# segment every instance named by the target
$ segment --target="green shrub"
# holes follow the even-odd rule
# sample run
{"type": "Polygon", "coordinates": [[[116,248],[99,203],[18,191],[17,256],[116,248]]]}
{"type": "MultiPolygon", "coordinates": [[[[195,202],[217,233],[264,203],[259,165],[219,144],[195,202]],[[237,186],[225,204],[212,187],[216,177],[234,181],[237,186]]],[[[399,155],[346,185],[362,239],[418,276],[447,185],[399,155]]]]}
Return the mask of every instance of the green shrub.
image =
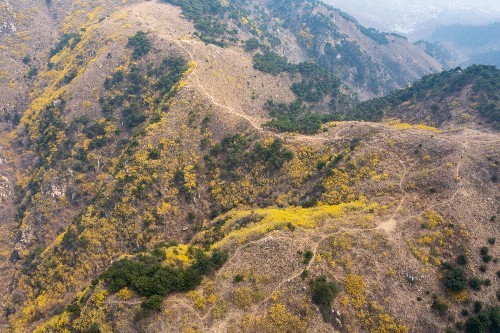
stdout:
{"type": "Polygon", "coordinates": [[[483,254],[485,255],[481,255],[481,259],[483,259],[483,262],[488,263],[490,263],[493,259],[493,257],[492,256],[488,254],[483,254]]]}
{"type": "Polygon", "coordinates": [[[476,314],[481,312],[483,309],[483,303],[480,301],[476,301],[474,304],[474,311],[476,314]]]}
{"type": "Polygon", "coordinates": [[[34,67],[30,67],[29,72],[28,70],[27,77],[28,79],[32,79],[38,75],[38,68],[33,66],[34,67]]]}
{"type": "Polygon", "coordinates": [[[467,286],[467,279],[465,273],[462,268],[452,265],[446,269],[443,282],[447,289],[454,292],[459,292],[464,290],[467,286]]]}
{"type": "Polygon", "coordinates": [[[142,302],[141,304],[141,308],[147,311],[161,311],[162,306],[163,302],[163,297],[158,295],[154,295],[150,297],[149,297],[142,302]]]}
{"type": "Polygon", "coordinates": [[[61,38],[61,40],[57,43],[55,47],[51,49],[49,54],[49,58],[51,58],[58,53],[64,49],[64,47],[68,46],[71,48],[69,49],[74,49],[76,45],[80,42],[81,38],[81,36],[75,33],[71,33],[73,34],[64,34],[61,38]]]}
{"type": "Polygon", "coordinates": [[[265,105],[265,107],[273,118],[271,121],[265,124],[266,127],[275,129],[279,132],[296,132],[306,134],[314,134],[319,132],[323,123],[333,120],[333,116],[328,114],[311,113],[301,101],[299,100],[289,104],[275,102],[272,100],[268,100],[265,105]]]}
{"type": "Polygon", "coordinates": [[[132,103],[130,106],[124,109],[123,110],[121,114],[127,127],[132,128],[136,127],[142,123],[147,119],[147,116],[142,109],[138,103],[132,103]]]}
{"type": "MultiPolygon", "coordinates": [[[[404,89],[398,90],[385,97],[369,100],[361,103],[352,110],[341,113],[341,118],[345,120],[355,120],[378,121],[383,118],[385,109],[392,109],[400,107],[405,102],[422,100],[430,96],[434,96],[438,99],[442,100],[446,94],[452,93],[462,90],[469,84],[473,84],[473,91],[480,105],[477,109],[479,114],[497,127],[500,117],[500,109],[498,101],[500,100],[500,70],[492,66],[475,65],[463,70],[459,67],[436,74],[428,75],[404,89]]],[[[339,53],[339,45],[332,48],[327,45],[325,49],[325,53],[331,52],[334,57],[339,53]]],[[[431,112],[438,113],[439,109],[435,106],[431,106],[431,112]]],[[[362,77],[360,82],[365,81],[362,77]]]]}
{"type": "Polygon", "coordinates": [[[82,131],[88,139],[93,139],[99,136],[104,136],[106,133],[104,124],[97,122],[90,122],[86,123],[82,131]]]}
{"type": "Polygon", "coordinates": [[[141,305],[141,307],[142,307],[149,310],[161,310],[161,307],[163,303],[163,299],[161,296],[157,295],[153,295],[144,301],[141,305]]]}
{"type": "Polygon", "coordinates": [[[70,249],[74,248],[78,239],[78,237],[74,230],[71,227],[64,233],[63,238],[61,244],[63,249],[67,250],[70,249]]]}
{"type": "Polygon", "coordinates": [[[299,100],[316,103],[322,101],[327,96],[335,96],[339,94],[339,89],[341,82],[339,78],[319,65],[314,63],[303,62],[297,65],[297,69],[301,75],[302,79],[300,82],[292,84],[291,90],[292,90],[299,100]]]}
{"type": "Polygon", "coordinates": [[[226,14],[238,22],[240,12],[236,10],[233,5],[224,6],[220,1],[192,0],[162,0],[164,1],[179,6],[182,10],[184,16],[190,20],[193,21],[196,31],[194,35],[199,37],[203,42],[213,44],[222,47],[227,46],[226,38],[233,42],[237,41],[236,35],[237,31],[233,29],[229,31],[227,25],[223,20],[225,14],[226,14]]]}
{"type": "Polygon", "coordinates": [[[468,258],[466,254],[462,254],[458,256],[456,261],[457,263],[458,264],[464,266],[468,264],[468,258]]]}
{"type": "Polygon", "coordinates": [[[311,283],[311,291],[312,301],[316,304],[320,306],[330,307],[333,300],[338,292],[338,288],[336,282],[327,282],[326,277],[322,276],[314,279],[311,283]]]}
{"type": "Polygon", "coordinates": [[[227,259],[227,254],[219,251],[213,251],[212,256],[207,256],[202,250],[193,250],[190,255],[195,259],[194,263],[190,266],[186,268],[174,268],[162,266],[162,257],[158,255],[141,255],[133,259],[122,259],[112,264],[101,276],[110,292],[116,292],[125,287],[129,287],[141,296],[153,296],[155,295],[163,297],[174,291],[186,291],[194,289],[200,284],[203,276],[209,274],[214,270],[220,268],[227,259]]]}
{"type": "Polygon", "coordinates": [[[322,160],[318,160],[316,164],[316,168],[319,170],[322,170],[326,165],[326,161],[322,160]]]}
{"type": "Polygon", "coordinates": [[[287,162],[293,159],[293,152],[288,149],[284,147],[283,142],[280,138],[276,138],[270,145],[266,147],[260,142],[256,144],[251,154],[253,160],[258,161],[262,161],[266,163],[271,170],[277,170],[281,168],[285,162],[287,162]]]}
{"type": "Polygon", "coordinates": [[[96,323],[92,323],[85,332],[86,333],[101,333],[101,331],[99,325],[96,323]]]}
{"type": "Polygon", "coordinates": [[[148,158],[153,160],[157,160],[159,159],[161,155],[160,150],[156,148],[153,148],[149,150],[148,154],[148,158]]]}
{"type": "Polygon", "coordinates": [[[493,333],[500,332],[500,307],[496,306],[482,311],[476,316],[468,319],[465,324],[465,329],[466,333],[493,333]]]}
{"type": "Polygon", "coordinates": [[[262,54],[256,54],[253,59],[254,64],[254,68],[262,72],[267,73],[274,75],[284,72],[293,70],[294,68],[293,64],[288,63],[288,59],[284,56],[280,56],[276,53],[271,51],[266,51],[262,54]]]}
{"type": "Polygon", "coordinates": [[[309,250],[305,252],[303,256],[304,256],[304,258],[303,262],[305,265],[309,264],[309,263],[313,257],[314,255],[312,251],[309,250]]]}
{"type": "Polygon", "coordinates": [[[448,310],[449,307],[447,303],[446,303],[438,297],[434,295],[433,300],[433,301],[431,305],[431,309],[437,312],[440,316],[444,316],[448,310]]]}
{"type": "Polygon", "coordinates": [[[482,281],[478,278],[476,277],[474,277],[469,280],[469,285],[473,290],[477,291],[481,290],[482,281]]]}
{"type": "Polygon", "coordinates": [[[150,51],[152,47],[152,43],[151,42],[146,35],[146,33],[142,31],[138,31],[133,37],[129,37],[129,38],[127,46],[132,47],[133,49],[133,54],[132,54],[134,59],[137,59],[145,55],[150,51]]]}
{"type": "Polygon", "coordinates": [[[241,134],[237,134],[225,138],[210,151],[210,155],[214,157],[219,157],[216,159],[212,159],[209,157],[205,157],[205,161],[209,169],[215,168],[217,163],[221,165],[221,169],[225,171],[229,171],[234,169],[242,165],[246,158],[246,151],[248,147],[249,143],[247,139],[241,134]]]}
{"type": "Polygon", "coordinates": [[[320,65],[313,63],[303,62],[297,65],[288,64],[287,59],[269,51],[263,54],[258,54],[254,56],[254,67],[262,71],[275,75],[281,72],[287,71],[293,73],[298,71],[301,75],[301,81],[292,84],[291,89],[297,97],[296,101],[288,105],[284,103],[276,103],[271,100],[267,101],[265,105],[273,119],[264,126],[275,129],[281,132],[297,132],[305,134],[313,134],[319,132],[323,123],[339,118],[335,115],[331,114],[323,114],[312,112],[302,102],[318,103],[323,101],[328,96],[333,97],[331,104],[337,106],[345,107],[352,104],[351,96],[341,93],[339,89],[341,84],[340,79],[320,65]]]}
{"type": "Polygon", "coordinates": [[[155,103],[161,100],[166,100],[174,95],[176,85],[181,79],[188,67],[186,62],[183,58],[177,57],[168,57],[163,59],[159,65],[155,66],[151,63],[145,64],[141,62],[132,64],[128,73],[121,70],[116,71],[113,75],[107,78],[104,83],[106,94],[99,99],[103,114],[110,120],[114,114],[116,109],[120,110],[124,125],[130,129],[140,125],[150,117],[150,123],[154,123],[161,120],[161,110],[155,111],[151,114],[146,113],[146,110],[151,110],[151,102],[144,98],[144,95],[148,93],[155,93],[155,103]]]}
{"type": "Polygon", "coordinates": [[[260,45],[259,40],[254,37],[251,38],[245,41],[245,49],[247,52],[251,52],[259,48],[260,45]]]}
{"type": "Polygon", "coordinates": [[[74,69],[69,72],[69,73],[64,76],[60,83],[60,85],[68,84],[72,81],[77,77],[78,73],[76,69],[74,69]]]}
{"type": "Polygon", "coordinates": [[[265,124],[265,126],[271,128],[275,129],[280,132],[287,132],[291,133],[295,132],[305,134],[313,134],[318,133],[321,128],[322,124],[332,119],[328,115],[323,116],[318,114],[307,113],[303,115],[293,115],[289,114],[285,115],[280,115],[271,121],[265,124]]]}
{"type": "Polygon", "coordinates": [[[75,303],[70,303],[72,304],[67,305],[65,309],[65,310],[71,314],[76,316],[80,315],[81,311],[80,305],[79,305],[75,303]]]}

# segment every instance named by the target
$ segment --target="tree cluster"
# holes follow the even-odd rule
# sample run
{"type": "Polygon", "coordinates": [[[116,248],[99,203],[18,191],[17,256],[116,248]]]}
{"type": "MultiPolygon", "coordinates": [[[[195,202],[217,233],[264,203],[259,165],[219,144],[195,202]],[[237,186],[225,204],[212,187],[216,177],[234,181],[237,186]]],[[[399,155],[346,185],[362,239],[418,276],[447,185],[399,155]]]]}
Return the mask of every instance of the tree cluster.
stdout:
{"type": "Polygon", "coordinates": [[[218,269],[223,265],[227,258],[227,254],[219,251],[213,251],[212,254],[208,255],[200,249],[190,248],[188,254],[194,259],[194,263],[185,268],[174,268],[165,266],[161,263],[165,259],[163,251],[156,251],[152,254],[148,254],[140,255],[132,259],[122,259],[112,264],[100,277],[106,284],[109,291],[113,293],[118,291],[126,287],[131,289],[141,296],[148,297],[144,302],[142,308],[149,310],[159,310],[164,297],[173,292],[179,292],[192,290],[198,286],[201,282],[203,275],[211,274],[214,270],[218,269]]]}

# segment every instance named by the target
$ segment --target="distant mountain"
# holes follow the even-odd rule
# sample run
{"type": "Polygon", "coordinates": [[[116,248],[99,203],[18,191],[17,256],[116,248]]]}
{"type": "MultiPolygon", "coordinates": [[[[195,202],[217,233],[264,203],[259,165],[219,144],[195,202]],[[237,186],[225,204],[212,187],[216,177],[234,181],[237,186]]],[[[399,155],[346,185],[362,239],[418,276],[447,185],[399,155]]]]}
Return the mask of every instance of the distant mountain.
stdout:
{"type": "Polygon", "coordinates": [[[395,0],[382,0],[377,2],[365,0],[342,1],[338,0],[327,0],[326,2],[341,9],[351,13],[365,25],[374,26],[382,30],[391,31],[407,34],[411,38],[418,39],[423,37],[423,35],[442,25],[459,24],[467,24],[471,25],[484,24],[500,20],[500,3],[495,0],[469,1],[465,0],[417,0],[413,1],[395,0]]]}
{"type": "Polygon", "coordinates": [[[441,65],[418,48],[399,35],[381,32],[375,29],[363,26],[352,16],[340,10],[316,0],[263,0],[255,2],[238,0],[219,10],[206,8],[207,12],[198,12],[196,8],[204,8],[195,2],[180,0],[166,0],[184,9],[185,15],[193,20],[201,36],[205,41],[222,45],[231,40],[230,35],[207,25],[210,21],[220,27],[226,26],[239,32],[245,32],[250,37],[258,39],[259,43],[280,55],[285,56],[295,63],[303,61],[317,61],[324,67],[333,72],[364,98],[380,95],[401,87],[425,74],[441,70],[441,65]],[[244,13],[243,22],[237,18],[244,13]]]}
{"type": "Polygon", "coordinates": [[[368,1],[360,0],[348,1],[328,0],[327,2],[350,13],[366,26],[373,26],[384,31],[390,31],[400,33],[414,41],[447,68],[451,68],[459,65],[466,66],[473,64],[498,65],[499,61],[497,55],[500,48],[500,23],[495,23],[500,21],[500,2],[493,0],[472,2],[468,1],[456,1],[442,0],[438,1],[422,0],[409,2],[405,1],[368,1]]]}
{"type": "Polygon", "coordinates": [[[449,69],[453,67],[456,67],[459,62],[457,59],[458,55],[456,51],[452,47],[444,45],[438,42],[431,42],[420,40],[414,43],[414,44],[418,46],[428,54],[438,61],[442,64],[444,69],[449,69]]]}
{"type": "Polygon", "coordinates": [[[479,26],[463,25],[457,24],[440,27],[431,33],[426,39],[432,41],[436,45],[441,45],[450,50],[456,54],[456,61],[463,65],[478,64],[493,65],[500,66],[500,34],[500,22],[479,26]]]}
{"type": "Polygon", "coordinates": [[[458,24],[443,26],[438,28],[425,37],[425,41],[420,40],[415,44],[422,47],[427,53],[440,61],[444,66],[448,68],[456,66],[468,66],[474,64],[479,64],[500,66],[500,22],[487,25],[464,25],[458,24]]]}
{"type": "Polygon", "coordinates": [[[461,49],[470,49],[468,50],[490,47],[500,47],[500,22],[487,25],[468,25],[456,24],[439,27],[430,34],[427,39],[433,42],[439,41],[452,44],[455,47],[461,49]]]}
{"type": "Polygon", "coordinates": [[[500,50],[496,49],[498,50],[495,50],[487,51],[476,54],[471,55],[469,60],[468,63],[471,64],[489,64],[494,65],[498,68],[500,68],[500,50]]]}

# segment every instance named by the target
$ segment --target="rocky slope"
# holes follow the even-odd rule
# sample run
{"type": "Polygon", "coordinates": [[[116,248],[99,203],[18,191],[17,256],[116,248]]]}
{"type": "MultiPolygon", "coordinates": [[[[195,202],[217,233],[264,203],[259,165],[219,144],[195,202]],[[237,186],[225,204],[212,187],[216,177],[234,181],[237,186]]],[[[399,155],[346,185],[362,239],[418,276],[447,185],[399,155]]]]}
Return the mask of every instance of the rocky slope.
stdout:
{"type": "MultiPolygon", "coordinates": [[[[498,235],[498,133],[494,129],[499,101],[487,86],[472,102],[476,71],[469,72],[471,80],[447,94],[454,72],[437,77],[431,90],[421,89],[427,98],[398,91],[390,104],[376,100],[362,104],[355,115],[375,109],[379,122],[320,122],[317,134],[288,134],[266,129],[268,120],[290,121],[279,112],[303,110],[306,119],[318,109],[324,115],[330,100],[340,105],[351,97],[348,86],[368,95],[377,93],[353,81],[349,67],[358,70],[360,64],[334,63],[345,85],[315,67],[296,67],[271,55],[283,69],[269,74],[255,68],[256,54],[285,53],[292,62],[316,60],[326,66],[320,44],[335,43],[334,32],[304,35],[311,17],[330,17],[343,35],[338,45],[355,39],[366,56],[375,48],[382,49],[372,61],[380,61],[407,43],[397,37],[369,33],[337,12],[319,4],[311,11],[307,3],[293,2],[292,12],[309,16],[302,29],[285,18],[279,1],[257,2],[251,11],[246,3],[221,3],[227,16],[220,16],[217,5],[209,19],[187,12],[183,1],[173,4],[150,2],[5,2],[17,31],[7,30],[1,44],[22,41],[21,30],[46,47],[25,41],[17,56],[2,51],[0,56],[14,58],[7,84],[17,84],[3,91],[2,103],[13,106],[2,110],[0,153],[0,191],[3,330],[15,332],[296,332],[314,331],[429,332],[474,323],[474,302],[480,302],[482,318],[495,316],[498,247],[493,239],[498,235]],[[278,45],[271,43],[274,35],[258,26],[268,14],[281,26],[278,45]],[[440,123],[426,109],[443,102],[453,118],[440,123]],[[233,23],[241,40],[252,39],[252,26],[260,37],[256,50],[230,38],[233,23]],[[39,30],[19,17],[28,12],[48,26],[39,30]],[[488,123],[473,113],[490,104],[488,123]],[[311,100],[296,110],[293,102],[302,95],[311,100]],[[34,67],[39,69],[29,80],[20,73],[34,67]],[[332,83],[324,92],[315,75],[332,83]],[[270,115],[268,100],[283,104],[270,115]],[[464,122],[461,116],[464,105],[472,116],[464,122]],[[388,44],[373,44],[378,37],[388,38],[388,44]],[[304,48],[300,33],[314,46],[304,48]],[[229,24],[222,32],[216,28],[221,22],[229,24]],[[234,17],[234,5],[242,14],[234,17]]],[[[381,64],[372,74],[386,90],[427,72],[426,65],[409,66],[401,82],[381,64]]],[[[488,68],[478,76],[490,73],[494,84],[498,69],[488,68]]],[[[398,64],[413,63],[396,57],[398,64]]]]}

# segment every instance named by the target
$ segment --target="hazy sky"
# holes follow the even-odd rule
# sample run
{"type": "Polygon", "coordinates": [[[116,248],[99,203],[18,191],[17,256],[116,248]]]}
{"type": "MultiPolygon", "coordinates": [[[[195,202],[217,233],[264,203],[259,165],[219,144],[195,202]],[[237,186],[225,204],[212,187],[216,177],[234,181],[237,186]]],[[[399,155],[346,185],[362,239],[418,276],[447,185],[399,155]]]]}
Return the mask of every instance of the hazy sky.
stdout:
{"type": "Polygon", "coordinates": [[[394,31],[405,34],[412,34],[416,35],[421,34],[423,30],[428,30],[439,25],[456,23],[471,24],[485,24],[500,21],[500,0],[323,0],[326,2],[352,15],[365,25],[372,26],[384,30],[394,31]]]}

